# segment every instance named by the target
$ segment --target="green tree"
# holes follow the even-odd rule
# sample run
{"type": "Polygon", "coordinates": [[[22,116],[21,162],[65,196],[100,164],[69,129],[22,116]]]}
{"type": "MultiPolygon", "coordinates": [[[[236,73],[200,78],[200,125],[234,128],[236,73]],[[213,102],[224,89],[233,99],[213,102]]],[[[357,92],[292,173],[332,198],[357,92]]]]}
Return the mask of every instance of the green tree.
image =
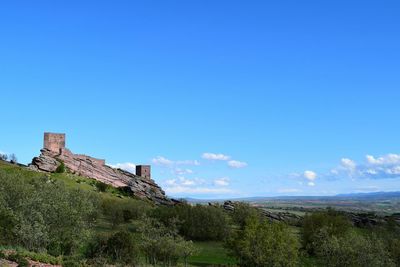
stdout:
{"type": "Polygon", "coordinates": [[[53,181],[47,177],[26,178],[20,172],[10,173],[0,170],[0,233],[3,232],[7,233],[7,240],[0,239],[3,244],[22,246],[30,250],[39,251],[47,250],[54,255],[58,255],[62,254],[67,255],[77,251],[89,235],[91,226],[97,215],[97,198],[92,194],[74,189],[74,190],[66,188],[63,184],[53,181]]]}
{"type": "Polygon", "coordinates": [[[186,241],[182,239],[178,243],[178,249],[180,254],[183,259],[185,267],[189,266],[188,265],[188,258],[193,255],[197,252],[197,250],[192,241],[186,241]]]}
{"type": "Polygon", "coordinates": [[[121,231],[116,233],[109,238],[107,242],[106,251],[109,256],[113,260],[120,263],[130,264],[134,264],[138,261],[139,257],[139,248],[137,243],[133,236],[130,232],[125,231],[121,231]]]}
{"type": "Polygon", "coordinates": [[[317,243],[320,245],[316,249],[316,254],[324,266],[331,267],[362,267],[366,266],[375,267],[388,267],[395,266],[394,262],[392,261],[383,241],[375,237],[370,237],[351,231],[348,232],[344,235],[338,237],[336,236],[332,236],[327,228],[321,228],[317,235],[322,241],[317,243]]]}
{"type": "MultiPolygon", "coordinates": [[[[162,222],[164,225],[169,226],[172,219],[176,218],[180,222],[177,226],[180,234],[186,238],[186,239],[202,241],[223,240],[229,235],[230,228],[229,218],[222,208],[218,207],[201,205],[191,206],[187,204],[183,204],[172,207],[160,207],[154,211],[153,217],[162,222]]],[[[173,224],[177,224],[175,220],[173,224]]]]}
{"type": "Polygon", "coordinates": [[[291,232],[289,228],[285,224],[277,223],[271,223],[267,221],[261,221],[257,218],[252,217],[247,221],[243,230],[236,232],[233,239],[229,240],[228,247],[234,256],[238,259],[240,266],[249,267],[261,267],[268,266],[277,267],[286,266],[284,267],[296,266],[298,262],[298,255],[299,243],[296,237],[291,232]]]}
{"type": "Polygon", "coordinates": [[[148,263],[153,265],[162,264],[165,266],[176,266],[179,259],[182,259],[186,265],[189,256],[193,255],[196,251],[192,241],[185,241],[182,237],[178,235],[178,230],[174,227],[166,227],[165,225],[154,219],[148,218],[144,218],[138,227],[141,234],[141,242],[142,250],[146,257],[148,263]]]}
{"type": "Polygon", "coordinates": [[[311,254],[315,254],[315,249],[319,247],[319,242],[322,241],[318,235],[320,230],[324,228],[327,233],[329,237],[336,236],[336,237],[344,235],[351,228],[351,224],[349,220],[340,213],[332,209],[328,209],[325,211],[312,213],[311,215],[307,215],[303,218],[302,225],[302,235],[303,247],[311,254]]]}
{"type": "Polygon", "coordinates": [[[231,215],[233,222],[237,224],[241,229],[244,229],[246,225],[246,221],[250,218],[255,218],[260,217],[260,212],[256,208],[252,207],[247,203],[235,203],[235,207],[231,215]]]}

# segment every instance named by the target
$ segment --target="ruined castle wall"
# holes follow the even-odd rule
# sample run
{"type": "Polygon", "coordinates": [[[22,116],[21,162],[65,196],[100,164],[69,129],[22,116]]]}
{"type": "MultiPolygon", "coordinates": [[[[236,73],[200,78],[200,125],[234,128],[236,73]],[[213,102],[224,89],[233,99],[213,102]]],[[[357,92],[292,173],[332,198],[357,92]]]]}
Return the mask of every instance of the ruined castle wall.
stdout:
{"type": "Polygon", "coordinates": [[[75,157],[79,159],[87,161],[91,161],[94,165],[100,166],[104,166],[105,164],[105,160],[103,159],[99,159],[91,157],[86,155],[80,154],[74,154],[75,157]]]}

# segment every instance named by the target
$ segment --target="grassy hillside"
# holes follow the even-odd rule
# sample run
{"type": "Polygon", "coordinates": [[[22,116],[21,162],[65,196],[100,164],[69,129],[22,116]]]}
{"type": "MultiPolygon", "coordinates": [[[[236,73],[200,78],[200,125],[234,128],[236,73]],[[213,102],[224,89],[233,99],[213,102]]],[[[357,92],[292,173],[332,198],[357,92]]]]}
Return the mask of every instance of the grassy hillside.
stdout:
{"type": "MultiPolygon", "coordinates": [[[[96,180],[65,173],[43,173],[32,171],[24,167],[15,165],[4,161],[0,161],[0,178],[3,179],[12,177],[16,177],[25,184],[29,184],[33,181],[40,181],[45,179],[46,183],[54,183],[59,185],[66,191],[79,191],[92,196],[98,204],[98,212],[95,220],[91,222],[92,236],[109,236],[122,231],[127,231],[133,233],[137,232],[138,224],[137,219],[145,214],[149,214],[155,211],[157,207],[152,202],[137,199],[129,196],[118,190],[109,186],[100,186],[96,180]],[[128,215],[122,213],[130,211],[128,215]],[[124,216],[129,216],[125,221],[124,216]]],[[[234,259],[230,258],[220,242],[194,242],[196,253],[187,259],[192,266],[202,266],[231,264],[235,263],[234,259]]],[[[19,254],[38,260],[46,261],[50,263],[57,263],[61,261],[59,257],[46,254],[42,252],[36,253],[19,246],[14,247],[12,245],[3,246],[3,250],[13,248],[17,250],[19,254]]],[[[83,246],[78,250],[78,258],[83,256],[79,256],[86,248],[83,246]]],[[[140,261],[144,262],[144,256],[140,255],[140,261]]],[[[183,264],[183,260],[180,260],[181,264],[183,264]]]]}

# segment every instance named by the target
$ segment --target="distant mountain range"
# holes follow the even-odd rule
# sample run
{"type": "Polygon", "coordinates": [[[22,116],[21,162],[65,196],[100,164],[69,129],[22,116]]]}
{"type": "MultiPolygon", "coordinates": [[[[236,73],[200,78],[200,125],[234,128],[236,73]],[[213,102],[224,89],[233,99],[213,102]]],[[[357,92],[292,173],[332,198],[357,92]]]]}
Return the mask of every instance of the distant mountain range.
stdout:
{"type": "Polygon", "coordinates": [[[184,198],[187,202],[192,203],[223,202],[227,200],[249,202],[261,202],[268,201],[291,200],[297,200],[301,201],[314,200],[323,200],[327,201],[346,200],[374,201],[381,200],[391,199],[396,198],[400,198],[400,191],[396,191],[394,192],[380,192],[362,193],[358,193],[340,194],[333,196],[288,196],[266,197],[255,197],[227,199],[202,199],[188,198],[184,198]]]}

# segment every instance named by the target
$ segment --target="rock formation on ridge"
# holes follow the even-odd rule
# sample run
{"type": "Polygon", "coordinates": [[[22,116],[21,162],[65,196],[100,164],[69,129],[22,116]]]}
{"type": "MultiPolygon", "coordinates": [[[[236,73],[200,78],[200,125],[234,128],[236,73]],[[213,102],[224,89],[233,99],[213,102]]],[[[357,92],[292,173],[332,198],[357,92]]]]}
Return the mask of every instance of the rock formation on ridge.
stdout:
{"type": "Polygon", "coordinates": [[[144,199],[148,199],[158,204],[173,204],[173,201],[166,197],[165,192],[151,179],[150,170],[150,166],[145,166],[141,165],[137,166],[137,175],[123,170],[110,167],[105,164],[105,160],[98,159],[84,155],[74,154],[65,147],[65,134],[61,134],[45,133],[44,138],[44,147],[41,151],[40,156],[34,158],[30,166],[31,169],[46,172],[55,172],[62,161],[69,172],[78,175],[94,179],[115,187],[126,187],[130,189],[135,196],[144,199]]]}

